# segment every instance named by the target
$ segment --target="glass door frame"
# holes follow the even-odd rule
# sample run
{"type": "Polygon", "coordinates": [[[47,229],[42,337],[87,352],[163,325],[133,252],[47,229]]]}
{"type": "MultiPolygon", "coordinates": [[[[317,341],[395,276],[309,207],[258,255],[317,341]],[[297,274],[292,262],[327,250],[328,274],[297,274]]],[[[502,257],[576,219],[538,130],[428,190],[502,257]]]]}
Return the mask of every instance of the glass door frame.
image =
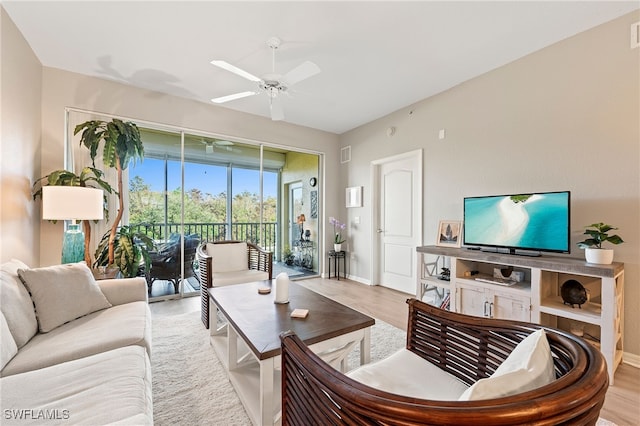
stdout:
{"type": "MultiPolygon", "coordinates": [[[[185,192],[184,185],[184,146],[184,139],[186,134],[213,138],[230,138],[235,141],[260,148],[260,202],[263,203],[263,153],[265,147],[270,148],[280,149],[290,152],[316,155],[318,159],[318,176],[319,188],[324,188],[325,156],[323,152],[292,146],[276,144],[239,137],[233,137],[213,132],[208,132],[131,117],[99,112],[80,108],[64,107],[64,145],[63,150],[64,168],[71,171],[75,170],[75,155],[81,148],[75,146],[72,140],[74,136],[70,117],[71,113],[86,115],[86,119],[77,121],[85,121],[93,119],[106,120],[118,119],[132,122],[141,127],[179,134],[181,139],[180,153],[181,165],[181,215],[180,232],[181,236],[180,247],[182,258],[184,258],[184,203],[185,192]]],[[[323,223],[325,204],[324,190],[318,195],[318,236],[324,235],[324,228],[323,223]]],[[[190,293],[185,296],[181,282],[178,294],[162,296],[152,299],[157,301],[197,296],[198,292],[190,293]]],[[[280,176],[278,182],[277,218],[281,218],[282,198],[281,189],[282,185],[280,176]]],[[[282,250],[282,223],[276,235],[276,250],[282,250]]],[[[324,256],[318,256],[318,276],[324,269],[324,256]]],[[[324,238],[318,237],[318,251],[322,254],[324,238]]],[[[113,201],[114,197],[111,197],[108,202],[111,211],[115,205],[113,201]]],[[[123,222],[128,222],[128,207],[123,215],[123,222]]],[[[92,250],[95,250],[96,239],[92,237],[92,250]]],[[[180,275],[184,276],[184,262],[182,262],[180,275]]],[[[111,169],[106,169],[105,176],[108,180],[111,169]]],[[[126,170],[123,178],[128,182],[128,174],[126,170]]],[[[261,211],[260,221],[263,222],[263,212],[261,211]]],[[[125,195],[128,199],[128,186],[125,195]]],[[[167,211],[165,204],[165,216],[167,211]]]]}

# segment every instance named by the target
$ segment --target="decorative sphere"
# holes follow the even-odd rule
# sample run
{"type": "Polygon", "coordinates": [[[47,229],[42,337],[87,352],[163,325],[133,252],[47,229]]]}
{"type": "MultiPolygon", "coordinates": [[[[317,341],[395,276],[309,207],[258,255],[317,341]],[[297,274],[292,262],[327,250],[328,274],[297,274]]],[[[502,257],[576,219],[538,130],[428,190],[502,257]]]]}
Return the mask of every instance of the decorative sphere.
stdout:
{"type": "Polygon", "coordinates": [[[576,305],[580,308],[587,300],[587,292],[583,285],[579,282],[575,280],[569,280],[562,284],[561,289],[561,296],[563,300],[564,304],[569,304],[572,308],[576,305]]]}

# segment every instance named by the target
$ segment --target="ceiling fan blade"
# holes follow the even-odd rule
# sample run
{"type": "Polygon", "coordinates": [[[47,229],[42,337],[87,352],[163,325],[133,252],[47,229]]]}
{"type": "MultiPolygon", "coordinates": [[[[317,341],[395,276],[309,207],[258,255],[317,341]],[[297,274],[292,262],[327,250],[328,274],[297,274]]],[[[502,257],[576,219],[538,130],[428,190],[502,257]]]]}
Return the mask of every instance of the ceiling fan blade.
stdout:
{"type": "Polygon", "coordinates": [[[284,114],[281,100],[277,97],[274,97],[270,98],[270,107],[271,117],[273,121],[279,121],[284,120],[284,114]]]}
{"type": "Polygon", "coordinates": [[[228,62],[220,60],[211,60],[211,64],[218,67],[233,73],[251,81],[257,82],[261,82],[261,79],[253,75],[248,72],[228,63],[228,62]]]}
{"type": "Polygon", "coordinates": [[[301,64],[287,73],[283,78],[289,85],[293,85],[301,81],[311,77],[321,72],[320,68],[314,63],[309,61],[305,61],[305,62],[301,64]]]}
{"type": "Polygon", "coordinates": [[[222,103],[242,98],[255,95],[259,93],[251,91],[244,91],[246,92],[242,92],[230,95],[220,97],[211,99],[212,102],[217,103],[222,103]]]}

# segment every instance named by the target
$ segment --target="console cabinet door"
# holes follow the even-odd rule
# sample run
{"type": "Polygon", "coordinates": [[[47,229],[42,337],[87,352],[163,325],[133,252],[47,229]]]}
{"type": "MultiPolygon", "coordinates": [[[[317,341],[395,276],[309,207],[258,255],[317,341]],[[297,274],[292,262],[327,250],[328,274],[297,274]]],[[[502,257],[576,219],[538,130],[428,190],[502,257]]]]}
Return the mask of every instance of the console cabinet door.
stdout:
{"type": "Polygon", "coordinates": [[[531,301],[531,297],[520,296],[494,291],[492,297],[492,305],[491,314],[493,318],[530,322],[531,317],[530,313],[531,301]]]}
{"type": "Polygon", "coordinates": [[[488,305],[485,294],[485,290],[479,287],[469,286],[461,283],[457,283],[458,298],[457,296],[458,304],[458,312],[464,314],[482,317],[487,316],[488,312],[488,305]]]}
{"type": "Polygon", "coordinates": [[[531,318],[530,313],[531,297],[514,295],[509,293],[466,284],[458,282],[456,286],[458,291],[458,312],[469,315],[484,317],[515,320],[529,322],[531,318]]]}

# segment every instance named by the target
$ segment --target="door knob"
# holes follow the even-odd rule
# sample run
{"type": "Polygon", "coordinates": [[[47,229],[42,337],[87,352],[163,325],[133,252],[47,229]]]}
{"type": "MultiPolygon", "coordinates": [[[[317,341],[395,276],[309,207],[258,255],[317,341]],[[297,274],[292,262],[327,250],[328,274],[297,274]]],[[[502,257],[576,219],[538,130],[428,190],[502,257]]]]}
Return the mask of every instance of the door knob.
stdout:
{"type": "Polygon", "coordinates": [[[379,229],[377,229],[377,233],[383,233],[384,231],[385,230],[379,229]]]}

